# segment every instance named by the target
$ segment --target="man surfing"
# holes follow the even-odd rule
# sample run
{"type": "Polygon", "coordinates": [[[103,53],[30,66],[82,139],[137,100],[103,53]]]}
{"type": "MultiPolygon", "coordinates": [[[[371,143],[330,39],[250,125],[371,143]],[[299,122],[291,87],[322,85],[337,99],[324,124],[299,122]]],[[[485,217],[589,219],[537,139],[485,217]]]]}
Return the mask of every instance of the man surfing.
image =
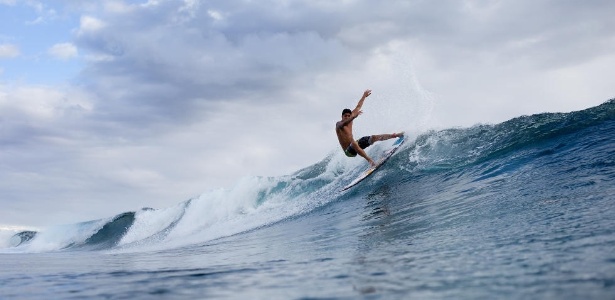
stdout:
{"type": "Polygon", "coordinates": [[[355,109],[351,111],[351,110],[347,108],[342,111],[342,120],[336,123],[336,133],[340,144],[345,153],[349,157],[354,157],[358,154],[367,160],[373,168],[376,164],[366,153],[363,149],[364,149],[376,142],[403,136],[403,132],[399,133],[364,136],[358,140],[354,140],[352,128],[353,122],[358,116],[362,114],[361,108],[365,99],[372,94],[369,89],[364,92],[355,109]]]}

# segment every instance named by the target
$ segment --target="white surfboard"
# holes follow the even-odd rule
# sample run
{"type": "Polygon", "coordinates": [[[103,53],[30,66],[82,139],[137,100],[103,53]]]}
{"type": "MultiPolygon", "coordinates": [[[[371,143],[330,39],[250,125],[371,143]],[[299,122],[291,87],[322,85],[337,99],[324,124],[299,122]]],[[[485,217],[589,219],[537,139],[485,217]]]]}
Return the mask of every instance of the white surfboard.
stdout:
{"type": "Polygon", "coordinates": [[[401,136],[395,142],[390,149],[386,151],[384,155],[376,164],[376,166],[371,166],[363,172],[355,179],[342,189],[342,192],[356,185],[370,175],[386,162],[397,150],[405,141],[405,136],[401,136]]]}

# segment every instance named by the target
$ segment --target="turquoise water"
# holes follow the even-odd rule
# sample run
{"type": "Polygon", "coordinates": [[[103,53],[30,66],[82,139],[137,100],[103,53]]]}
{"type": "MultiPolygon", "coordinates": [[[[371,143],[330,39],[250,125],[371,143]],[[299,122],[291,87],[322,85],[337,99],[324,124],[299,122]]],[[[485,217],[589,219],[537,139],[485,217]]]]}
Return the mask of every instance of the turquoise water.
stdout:
{"type": "Polygon", "coordinates": [[[145,209],[89,222],[45,228],[35,232],[4,234],[0,254],[0,299],[76,298],[139,299],[251,298],[255,299],[360,298],[406,299],[413,298],[614,299],[615,287],[615,99],[596,107],[573,113],[524,116],[500,124],[427,132],[412,138],[372,177],[346,192],[339,192],[364,166],[347,164],[343,154],[333,154],[316,164],[288,176],[246,178],[230,190],[215,190],[165,209],[145,209]]]}

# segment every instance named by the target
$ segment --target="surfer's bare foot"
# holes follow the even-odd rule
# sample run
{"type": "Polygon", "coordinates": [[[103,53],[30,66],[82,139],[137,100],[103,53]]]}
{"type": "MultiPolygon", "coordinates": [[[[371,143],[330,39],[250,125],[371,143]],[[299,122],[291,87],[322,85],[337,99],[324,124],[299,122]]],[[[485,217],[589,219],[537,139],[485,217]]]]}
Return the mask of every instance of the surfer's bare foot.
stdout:
{"type": "Polygon", "coordinates": [[[370,158],[369,162],[372,167],[376,167],[376,163],[372,160],[370,158]]]}
{"type": "Polygon", "coordinates": [[[406,132],[401,131],[403,132],[395,133],[392,135],[397,138],[397,137],[401,137],[405,135],[403,134],[406,132]]]}

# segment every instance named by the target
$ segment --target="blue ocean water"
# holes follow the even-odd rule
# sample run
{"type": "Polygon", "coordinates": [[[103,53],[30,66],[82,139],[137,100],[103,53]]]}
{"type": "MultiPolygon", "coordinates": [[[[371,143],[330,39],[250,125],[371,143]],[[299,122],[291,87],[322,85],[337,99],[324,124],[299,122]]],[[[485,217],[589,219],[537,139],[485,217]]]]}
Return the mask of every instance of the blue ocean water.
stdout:
{"type": "MultiPolygon", "coordinates": [[[[35,231],[2,232],[0,239],[0,293],[2,299],[81,298],[122,299],[203,299],[207,298],[294,299],[334,298],[405,299],[615,299],[615,98],[599,106],[573,113],[549,113],[519,117],[500,124],[426,132],[411,138],[376,174],[345,193],[339,190],[365,168],[365,164],[351,164],[338,152],[311,166],[287,176],[245,178],[232,189],[211,191],[166,209],[146,209],[83,223],[48,227],[35,231]]],[[[380,149],[375,145],[370,151],[377,154],[380,149]]]]}

